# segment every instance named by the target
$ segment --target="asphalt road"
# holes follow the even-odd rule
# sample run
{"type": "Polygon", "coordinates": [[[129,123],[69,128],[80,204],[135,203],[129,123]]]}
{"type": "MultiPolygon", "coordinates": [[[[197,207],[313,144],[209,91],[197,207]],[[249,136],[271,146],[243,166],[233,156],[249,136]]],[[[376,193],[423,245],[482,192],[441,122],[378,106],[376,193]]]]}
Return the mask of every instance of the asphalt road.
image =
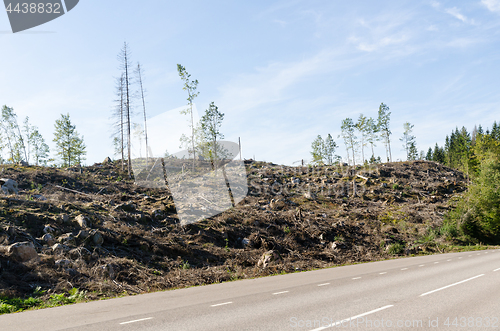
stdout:
{"type": "Polygon", "coordinates": [[[402,330],[407,329],[430,330],[500,330],[500,250],[488,250],[407,258],[249,280],[134,296],[0,316],[0,331],[43,330],[148,330],[301,330],[312,331],[344,329],[369,330],[402,330]]]}

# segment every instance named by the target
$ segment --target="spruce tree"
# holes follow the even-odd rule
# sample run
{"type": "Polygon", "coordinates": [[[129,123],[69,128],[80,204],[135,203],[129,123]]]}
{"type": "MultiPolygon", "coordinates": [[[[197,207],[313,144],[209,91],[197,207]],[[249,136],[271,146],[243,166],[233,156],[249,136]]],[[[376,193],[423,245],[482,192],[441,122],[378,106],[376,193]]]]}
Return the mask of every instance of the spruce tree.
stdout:
{"type": "Polygon", "coordinates": [[[429,147],[428,151],[425,158],[428,162],[429,161],[433,160],[433,152],[431,147],[429,147]]]}

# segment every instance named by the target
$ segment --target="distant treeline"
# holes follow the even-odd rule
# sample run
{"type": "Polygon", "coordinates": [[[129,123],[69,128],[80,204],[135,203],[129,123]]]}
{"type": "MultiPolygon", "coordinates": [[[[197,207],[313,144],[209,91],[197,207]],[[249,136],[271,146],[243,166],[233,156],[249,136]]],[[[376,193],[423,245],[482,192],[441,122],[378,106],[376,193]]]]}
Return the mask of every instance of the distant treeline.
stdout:
{"type": "Polygon", "coordinates": [[[467,173],[472,171],[476,171],[482,159],[489,153],[493,153],[498,155],[498,150],[500,142],[500,127],[495,120],[491,130],[487,129],[484,131],[482,125],[475,126],[470,134],[464,126],[459,131],[458,127],[447,136],[443,148],[436,143],[435,148],[429,148],[426,155],[426,160],[430,160],[435,161],[450,167],[459,169],[467,173]]]}
{"type": "Polygon", "coordinates": [[[475,127],[470,134],[464,126],[460,131],[458,128],[446,137],[444,148],[437,145],[427,152],[426,158],[460,170],[467,174],[469,178],[469,184],[467,192],[459,199],[455,206],[447,215],[442,225],[438,230],[439,234],[446,238],[472,243],[483,242],[500,245],[500,128],[495,120],[491,129],[483,130],[482,126],[475,127]]]}

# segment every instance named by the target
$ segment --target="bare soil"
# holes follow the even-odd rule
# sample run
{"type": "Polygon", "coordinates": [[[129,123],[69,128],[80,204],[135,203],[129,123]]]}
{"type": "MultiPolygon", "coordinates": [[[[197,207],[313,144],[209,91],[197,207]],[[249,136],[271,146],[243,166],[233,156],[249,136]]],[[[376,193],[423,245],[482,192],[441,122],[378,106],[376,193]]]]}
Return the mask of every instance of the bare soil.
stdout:
{"type": "Polygon", "coordinates": [[[139,187],[122,171],[120,162],[67,169],[13,166],[3,166],[0,177],[13,179],[19,183],[20,194],[0,197],[0,295],[12,297],[27,297],[38,287],[46,291],[46,295],[65,292],[74,287],[86,291],[89,299],[147,292],[340,265],[422,253],[438,253],[444,249],[440,242],[425,239],[429,229],[440,225],[451,201],[467,188],[463,173],[432,162],[422,161],[391,163],[354,169],[347,167],[291,167],[245,160],[250,193],[237,206],[209,219],[180,227],[173,200],[167,189],[150,189],[139,187]],[[16,242],[33,242],[39,258],[26,262],[16,261],[5,249],[16,242]],[[82,227],[76,221],[81,214],[86,220],[89,227],[82,227]]]}

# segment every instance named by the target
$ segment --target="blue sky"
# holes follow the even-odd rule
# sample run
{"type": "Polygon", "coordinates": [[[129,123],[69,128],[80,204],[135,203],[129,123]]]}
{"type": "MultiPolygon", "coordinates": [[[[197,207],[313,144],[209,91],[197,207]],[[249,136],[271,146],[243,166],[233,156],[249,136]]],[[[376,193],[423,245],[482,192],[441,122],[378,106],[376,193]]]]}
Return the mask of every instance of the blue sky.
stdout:
{"type": "MultiPolygon", "coordinates": [[[[237,141],[241,137],[244,157],[291,165],[301,159],[310,160],[311,143],[318,134],[325,136],[330,132],[339,145],[338,154],[345,157],[345,148],[339,136],[341,121],[348,116],[356,120],[360,113],[375,118],[381,101],[390,106],[393,159],[404,159],[400,138],[404,121],[414,124],[418,150],[426,150],[437,142],[442,146],[445,136],[457,126],[466,126],[470,131],[476,123],[487,127],[500,118],[500,0],[438,1],[215,1],[176,1],[82,0],[73,10],[60,18],[24,32],[12,34],[6,12],[0,12],[0,103],[14,108],[20,119],[26,116],[37,126],[53,150],[54,123],[61,113],[69,113],[79,132],[84,136],[88,151],[86,165],[101,161],[107,156],[113,157],[110,116],[114,106],[115,80],[120,74],[117,56],[124,41],[128,42],[134,63],[140,61],[144,69],[148,116],[154,126],[151,133],[155,140],[153,153],[161,155],[166,147],[171,154],[179,150],[179,136],[187,122],[177,111],[188,102],[175,66],[180,62],[198,82],[199,97],[194,100],[200,116],[213,100],[225,115],[222,131],[227,140],[237,141]]],[[[375,153],[383,157],[385,152],[380,142],[375,153]]]]}

